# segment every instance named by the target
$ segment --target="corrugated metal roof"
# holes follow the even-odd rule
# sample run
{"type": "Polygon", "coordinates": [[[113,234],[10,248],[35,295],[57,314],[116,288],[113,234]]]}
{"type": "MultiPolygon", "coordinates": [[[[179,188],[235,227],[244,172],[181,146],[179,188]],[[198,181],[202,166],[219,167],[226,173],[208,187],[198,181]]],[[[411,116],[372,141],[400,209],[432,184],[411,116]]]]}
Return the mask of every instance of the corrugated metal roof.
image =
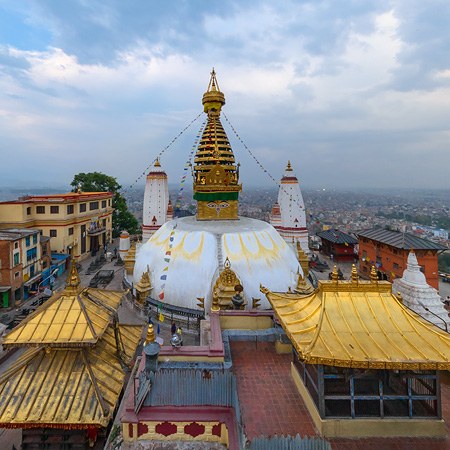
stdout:
{"type": "MultiPolygon", "coordinates": [[[[110,324],[94,347],[85,347],[81,349],[49,349],[42,346],[28,349],[18,359],[0,378],[0,427],[9,427],[68,426],[75,424],[79,426],[106,426],[111,419],[122,389],[126,371],[122,366],[119,354],[121,350],[117,345],[114,329],[110,324]]],[[[130,360],[136,349],[142,334],[142,326],[119,326],[119,334],[124,345],[125,357],[130,360]]]]}
{"type": "Polygon", "coordinates": [[[359,242],[355,238],[339,230],[335,229],[331,229],[316,233],[320,238],[325,239],[333,243],[340,244],[356,244],[359,242]]]}
{"type": "Polygon", "coordinates": [[[392,246],[396,248],[410,250],[410,249],[419,250],[424,250],[428,249],[437,250],[446,250],[446,247],[434,242],[414,236],[408,233],[404,233],[397,231],[388,230],[381,228],[372,228],[374,229],[364,230],[357,233],[358,236],[367,238],[392,246]]]}
{"type": "Polygon", "coordinates": [[[263,288],[263,290],[280,320],[283,327],[300,356],[308,363],[345,367],[383,369],[422,370],[450,370],[450,335],[428,322],[420,316],[405,307],[391,294],[391,283],[362,281],[354,282],[319,281],[319,288],[317,292],[308,296],[289,293],[275,293],[263,288]]]}

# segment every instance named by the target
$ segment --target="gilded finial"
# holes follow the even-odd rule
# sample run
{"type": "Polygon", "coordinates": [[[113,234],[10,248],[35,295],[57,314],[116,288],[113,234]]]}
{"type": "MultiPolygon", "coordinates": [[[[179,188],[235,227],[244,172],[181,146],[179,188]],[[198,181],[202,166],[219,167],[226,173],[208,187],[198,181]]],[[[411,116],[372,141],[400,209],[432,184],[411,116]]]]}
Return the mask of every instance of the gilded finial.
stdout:
{"type": "Polygon", "coordinates": [[[287,165],[286,170],[287,171],[292,171],[291,163],[289,159],[287,165]]]}
{"type": "Polygon", "coordinates": [[[150,343],[155,341],[155,336],[153,324],[149,324],[145,341],[145,345],[147,345],[150,343]]]}
{"type": "Polygon", "coordinates": [[[339,275],[338,270],[336,265],[334,265],[333,270],[331,276],[332,281],[338,282],[339,278],[339,275]]]}
{"type": "Polygon", "coordinates": [[[159,159],[160,158],[156,158],[156,160],[154,164],[154,167],[161,167],[161,165],[159,159]]]}
{"type": "Polygon", "coordinates": [[[403,298],[401,292],[398,291],[396,296],[399,301],[399,302],[403,303],[403,298]]]}
{"type": "Polygon", "coordinates": [[[73,249],[71,249],[71,266],[69,274],[66,281],[66,288],[75,288],[75,289],[79,286],[80,282],[80,279],[76,265],[75,259],[73,253],[73,249]]]}
{"type": "Polygon", "coordinates": [[[228,257],[226,257],[224,264],[224,268],[227,269],[229,269],[231,267],[231,263],[228,257]]]}
{"type": "Polygon", "coordinates": [[[218,312],[220,309],[219,300],[217,294],[217,292],[214,292],[213,298],[212,301],[211,311],[214,312],[218,312]]]}
{"type": "Polygon", "coordinates": [[[358,283],[359,278],[355,263],[354,265],[353,263],[352,265],[351,278],[353,283],[358,283]]]}
{"type": "Polygon", "coordinates": [[[375,266],[372,266],[370,274],[370,281],[373,282],[377,282],[378,280],[378,276],[376,271],[375,266]]]}

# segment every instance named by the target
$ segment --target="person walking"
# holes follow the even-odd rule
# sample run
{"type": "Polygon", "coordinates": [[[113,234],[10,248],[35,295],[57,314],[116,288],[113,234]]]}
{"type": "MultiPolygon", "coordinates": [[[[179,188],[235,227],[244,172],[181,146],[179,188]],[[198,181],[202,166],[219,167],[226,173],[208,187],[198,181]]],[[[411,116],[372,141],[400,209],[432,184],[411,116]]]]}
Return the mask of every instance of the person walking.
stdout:
{"type": "Polygon", "coordinates": [[[177,327],[175,323],[175,322],[172,321],[171,328],[171,334],[173,335],[177,333],[177,327]]]}

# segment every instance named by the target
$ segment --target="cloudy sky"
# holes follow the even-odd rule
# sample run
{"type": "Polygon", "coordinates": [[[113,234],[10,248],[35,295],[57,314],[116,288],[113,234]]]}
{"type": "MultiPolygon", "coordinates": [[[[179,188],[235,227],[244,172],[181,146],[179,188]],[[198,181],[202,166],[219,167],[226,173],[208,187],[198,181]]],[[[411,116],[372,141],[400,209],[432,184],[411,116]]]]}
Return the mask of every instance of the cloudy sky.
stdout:
{"type": "MultiPolygon", "coordinates": [[[[70,0],[0,0],[0,155],[2,163],[0,186],[22,185],[68,185],[76,172],[99,171],[115,176],[124,186],[135,180],[170,141],[202,111],[201,99],[213,65],[227,102],[223,110],[247,146],[276,179],[280,177],[289,158],[299,178],[306,187],[399,187],[450,188],[450,2],[446,0],[360,0],[294,1],[70,0]]],[[[201,123],[201,117],[165,152],[162,161],[172,183],[177,184],[201,123]]],[[[274,185],[262,172],[222,119],[237,158],[242,163],[241,178],[244,183],[274,185]]]]}

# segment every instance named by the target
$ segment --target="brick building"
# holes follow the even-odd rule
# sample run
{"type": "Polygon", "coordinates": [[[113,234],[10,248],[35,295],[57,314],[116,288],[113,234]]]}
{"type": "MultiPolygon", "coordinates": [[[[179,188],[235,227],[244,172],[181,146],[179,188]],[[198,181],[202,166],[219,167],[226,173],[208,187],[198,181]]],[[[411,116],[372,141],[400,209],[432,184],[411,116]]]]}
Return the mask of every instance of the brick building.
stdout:
{"type": "Polygon", "coordinates": [[[364,276],[369,277],[372,264],[376,267],[379,279],[391,281],[402,276],[407,264],[408,255],[410,250],[414,250],[422,272],[424,273],[428,284],[438,290],[438,253],[447,249],[445,246],[405,233],[378,228],[368,230],[358,232],[360,273],[364,276]]]}
{"type": "Polygon", "coordinates": [[[0,307],[3,308],[11,307],[22,300],[28,297],[28,292],[36,288],[42,275],[42,250],[40,240],[40,231],[33,229],[10,229],[6,230],[0,230],[0,307]]]}

